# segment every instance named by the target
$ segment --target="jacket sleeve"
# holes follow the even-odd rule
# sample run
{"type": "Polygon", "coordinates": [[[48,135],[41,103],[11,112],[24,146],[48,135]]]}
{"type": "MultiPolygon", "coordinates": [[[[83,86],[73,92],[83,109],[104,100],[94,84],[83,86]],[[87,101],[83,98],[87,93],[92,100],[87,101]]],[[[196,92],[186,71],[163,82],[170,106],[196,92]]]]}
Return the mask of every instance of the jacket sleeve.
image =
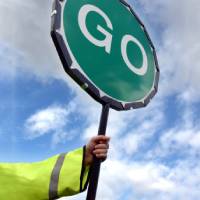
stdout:
{"type": "Polygon", "coordinates": [[[56,199],[63,196],[68,196],[76,194],[81,192],[85,190],[87,186],[88,180],[88,175],[89,167],[85,168],[83,164],[85,147],[77,149],[66,154],[57,155],[46,160],[40,162],[30,163],[0,163],[0,199],[3,200],[11,199],[14,200],[51,200],[56,199]]]}

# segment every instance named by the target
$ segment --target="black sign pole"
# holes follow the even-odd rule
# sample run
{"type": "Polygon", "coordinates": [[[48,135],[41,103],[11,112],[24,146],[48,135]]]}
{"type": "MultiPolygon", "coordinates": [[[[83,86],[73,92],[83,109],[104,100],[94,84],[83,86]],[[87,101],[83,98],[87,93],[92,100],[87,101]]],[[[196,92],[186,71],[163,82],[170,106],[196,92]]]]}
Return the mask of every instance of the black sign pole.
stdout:
{"type": "MultiPolygon", "coordinates": [[[[91,174],[89,184],[87,195],[87,196],[86,200],[95,200],[96,196],[96,194],[98,183],[99,176],[101,163],[101,160],[94,157],[94,161],[91,170],[91,174]]],[[[102,110],[100,122],[99,126],[98,135],[106,135],[106,131],[108,118],[109,112],[110,104],[107,104],[102,106],[102,110]]]]}

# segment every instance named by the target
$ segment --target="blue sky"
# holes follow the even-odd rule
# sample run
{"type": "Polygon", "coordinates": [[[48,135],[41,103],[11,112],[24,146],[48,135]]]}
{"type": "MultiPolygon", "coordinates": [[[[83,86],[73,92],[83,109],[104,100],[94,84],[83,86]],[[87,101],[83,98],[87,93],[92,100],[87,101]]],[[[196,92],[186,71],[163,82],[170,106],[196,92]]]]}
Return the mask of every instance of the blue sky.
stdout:
{"type": "MultiPolygon", "coordinates": [[[[101,174],[97,199],[104,200],[114,199],[119,200],[197,200],[200,195],[200,127],[199,122],[200,114],[200,86],[199,82],[200,66],[199,54],[200,50],[199,40],[200,28],[200,3],[196,0],[186,1],[171,0],[165,1],[158,0],[150,1],[146,0],[134,1],[128,1],[137,12],[146,26],[156,48],[161,71],[161,75],[158,93],[151,103],[145,108],[132,111],[122,112],[110,111],[107,134],[112,136],[108,161],[103,164],[101,174]]],[[[86,94],[65,74],[49,35],[51,6],[52,1],[35,1],[10,0],[0,2],[0,128],[0,162],[30,162],[44,159],[55,154],[71,150],[85,144],[89,138],[97,133],[101,107],[86,94]]],[[[63,199],[85,199],[85,193],[77,196],[63,199]]]]}

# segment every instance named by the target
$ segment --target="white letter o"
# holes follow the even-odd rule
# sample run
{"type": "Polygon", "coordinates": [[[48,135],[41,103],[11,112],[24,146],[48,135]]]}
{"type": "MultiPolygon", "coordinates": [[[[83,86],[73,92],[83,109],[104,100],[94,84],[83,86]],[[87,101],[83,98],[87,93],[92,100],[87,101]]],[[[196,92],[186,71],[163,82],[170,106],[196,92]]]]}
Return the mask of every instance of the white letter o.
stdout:
{"type": "Polygon", "coordinates": [[[148,66],[147,56],[143,46],[142,45],[136,38],[131,35],[125,35],[122,39],[121,46],[121,50],[122,56],[126,64],[129,68],[132,71],[138,75],[142,76],[146,74],[148,66]],[[142,53],[143,61],[142,66],[140,68],[136,68],[133,64],[132,65],[127,55],[127,46],[129,42],[132,42],[136,44],[140,49],[142,53]]]}

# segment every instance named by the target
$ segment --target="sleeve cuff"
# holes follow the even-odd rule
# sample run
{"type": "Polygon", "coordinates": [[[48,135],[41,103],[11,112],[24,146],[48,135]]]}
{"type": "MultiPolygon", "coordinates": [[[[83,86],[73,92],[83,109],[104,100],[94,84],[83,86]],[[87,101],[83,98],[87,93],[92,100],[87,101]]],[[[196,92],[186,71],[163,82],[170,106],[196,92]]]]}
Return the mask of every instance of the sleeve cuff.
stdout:
{"type": "Polygon", "coordinates": [[[91,172],[90,167],[91,166],[85,166],[84,164],[85,154],[86,146],[84,146],[83,149],[82,164],[80,179],[80,192],[82,192],[86,190],[88,185],[90,176],[90,170],[91,172]]]}

